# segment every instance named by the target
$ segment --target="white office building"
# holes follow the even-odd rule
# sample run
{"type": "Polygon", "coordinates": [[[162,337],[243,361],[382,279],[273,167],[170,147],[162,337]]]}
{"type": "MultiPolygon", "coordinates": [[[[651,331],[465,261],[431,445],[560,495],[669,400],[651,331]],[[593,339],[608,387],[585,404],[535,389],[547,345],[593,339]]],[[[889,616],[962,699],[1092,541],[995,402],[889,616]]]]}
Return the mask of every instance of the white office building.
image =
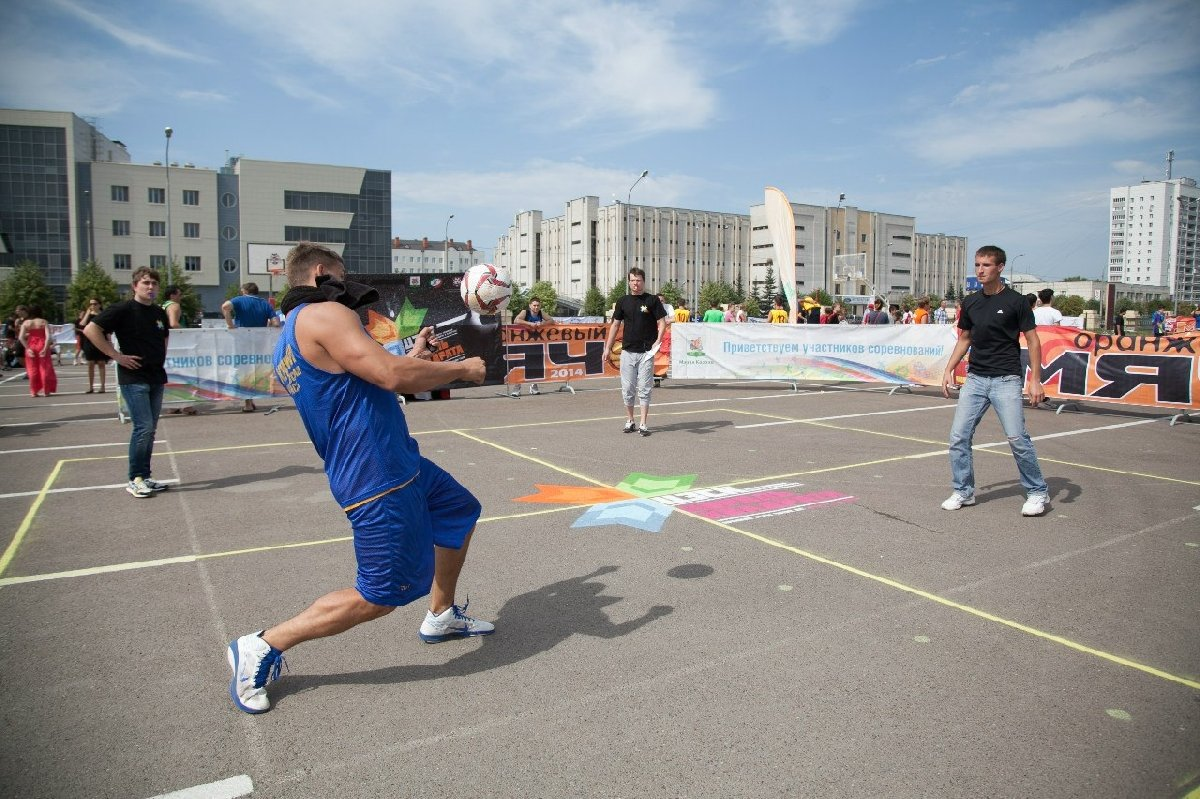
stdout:
{"type": "Polygon", "coordinates": [[[461,274],[473,265],[484,262],[485,251],[474,249],[471,239],[464,242],[457,242],[453,240],[431,241],[427,238],[417,239],[405,239],[394,237],[391,246],[391,270],[393,274],[413,274],[438,273],[461,274]]]}
{"type": "Polygon", "coordinates": [[[1109,280],[1137,285],[1168,286],[1179,304],[1200,303],[1200,275],[1197,271],[1198,265],[1197,224],[1200,219],[1200,191],[1194,178],[1179,178],[1171,180],[1145,181],[1135,185],[1117,187],[1110,190],[1109,280]]]}

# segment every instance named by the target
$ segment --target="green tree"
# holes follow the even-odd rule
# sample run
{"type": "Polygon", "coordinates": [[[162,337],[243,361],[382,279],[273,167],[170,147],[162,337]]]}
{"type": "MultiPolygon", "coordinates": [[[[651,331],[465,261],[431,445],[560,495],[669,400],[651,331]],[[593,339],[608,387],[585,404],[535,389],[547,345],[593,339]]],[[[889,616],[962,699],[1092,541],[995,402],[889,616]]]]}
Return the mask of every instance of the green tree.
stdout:
{"type": "Polygon", "coordinates": [[[899,304],[902,311],[914,311],[917,305],[917,298],[910,293],[906,293],[901,298],[899,304]]]}
{"type": "Polygon", "coordinates": [[[679,306],[681,302],[686,299],[677,285],[672,281],[667,283],[660,288],[658,293],[661,293],[667,303],[673,306],[679,306]]]}
{"type": "MultiPolygon", "coordinates": [[[[547,281],[537,281],[530,290],[525,305],[534,298],[540,299],[544,312],[552,316],[557,312],[557,293],[553,286],[553,284],[547,281]]],[[[519,312],[524,305],[515,309],[515,312],[519,312]]]]}
{"type": "Polygon", "coordinates": [[[743,307],[748,317],[760,317],[765,316],[756,298],[751,295],[746,298],[743,304],[743,307]]]}
{"type": "Polygon", "coordinates": [[[834,299],[827,291],[822,288],[818,288],[809,294],[813,299],[823,306],[830,307],[834,304],[834,299]]]}
{"type": "Polygon", "coordinates": [[[1126,296],[1116,299],[1115,310],[1116,314],[1122,314],[1127,311],[1132,310],[1139,312],[1141,312],[1140,304],[1126,296]]]}
{"type": "Polygon", "coordinates": [[[0,314],[6,319],[17,305],[36,306],[48,321],[55,322],[61,320],[61,313],[50,288],[46,285],[41,267],[34,261],[25,260],[16,264],[11,275],[0,284],[0,314]]]}
{"type": "Polygon", "coordinates": [[[710,308],[714,300],[720,305],[736,302],[741,298],[734,286],[724,281],[708,282],[701,285],[699,295],[699,308],[693,309],[693,313],[698,313],[702,316],[704,311],[710,308]]]}
{"type": "MultiPolygon", "coordinates": [[[[198,293],[186,273],[180,266],[177,261],[172,261],[161,274],[162,281],[160,285],[160,299],[165,300],[165,294],[168,287],[179,286],[182,292],[180,302],[182,310],[181,315],[181,323],[185,327],[189,326],[203,314],[203,306],[198,293]]],[[[226,299],[230,299],[240,292],[240,285],[231,285],[232,293],[227,292],[226,299]]]]}
{"type": "Polygon", "coordinates": [[[950,302],[954,302],[958,297],[954,284],[950,284],[947,288],[944,296],[946,300],[950,302]]]}
{"type": "Polygon", "coordinates": [[[623,278],[607,293],[606,300],[605,312],[612,307],[621,298],[625,296],[628,292],[627,280],[623,278]]]}
{"type": "Polygon", "coordinates": [[[1102,310],[1101,302],[1097,299],[1093,298],[1085,301],[1084,305],[1084,309],[1098,312],[1102,310]]]}
{"type": "Polygon", "coordinates": [[[582,314],[586,316],[604,316],[607,309],[605,305],[605,297],[598,287],[592,285],[586,293],[582,309],[582,314]]]}
{"type": "Polygon", "coordinates": [[[514,282],[512,288],[509,300],[507,306],[507,310],[514,316],[527,307],[531,295],[531,291],[524,288],[522,284],[514,282]]]}
{"type": "Polygon", "coordinates": [[[66,298],[65,318],[73,322],[77,319],[89,300],[93,298],[99,299],[106,306],[119,300],[121,295],[121,290],[116,281],[95,261],[85,261],[66,288],[66,298]]]}
{"type": "Polygon", "coordinates": [[[762,286],[762,294],[760,298],[760,305],[772,306],[776,295],[781,292],[777,286],[773,266],[769,263],[766,267],[764,279],[762,286]]]}
{"type": "Polygon", "coordinates": [[[1072,317],[1076,317],[1081,315],[1084,308],[1084,302],[1083,298],[1076,295],[1057,295],[1052,302],[1052,306],[1058,310],[1065,316],[1072,317]]]}

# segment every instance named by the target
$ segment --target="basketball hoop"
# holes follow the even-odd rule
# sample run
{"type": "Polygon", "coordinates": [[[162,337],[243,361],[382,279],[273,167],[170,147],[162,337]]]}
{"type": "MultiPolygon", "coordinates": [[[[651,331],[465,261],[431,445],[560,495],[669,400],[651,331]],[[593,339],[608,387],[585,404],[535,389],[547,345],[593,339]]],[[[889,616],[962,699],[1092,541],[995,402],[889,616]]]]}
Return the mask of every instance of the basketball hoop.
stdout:
{"type": "Polygon", "coordinates": [[[268,271],[269,271],[272,276],[278,276],[282,274],[285,270],[282,268],[274,267],[270,267],[268,271]]]}

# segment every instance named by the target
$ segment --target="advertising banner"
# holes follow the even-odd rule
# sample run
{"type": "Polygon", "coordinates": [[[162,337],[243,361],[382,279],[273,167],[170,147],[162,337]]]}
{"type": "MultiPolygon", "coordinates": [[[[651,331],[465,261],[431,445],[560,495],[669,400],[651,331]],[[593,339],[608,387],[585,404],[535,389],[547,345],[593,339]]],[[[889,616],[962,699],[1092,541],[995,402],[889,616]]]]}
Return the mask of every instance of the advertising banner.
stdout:
{"type": "Polygon", "coordinates": [[[1200,409],[1200,334],[1193,332],[1162,336],[1115,336],[1065,327],[1039,326],[1037,330],[1042,350],[1042,378],[1047,397],[1060,400],[1091,401],[1174,409],[1200,409]]]}
{"type": "Polygon", "coordinates": [[[672,325],[671,375],[680,379],[840,380],[939,386],[955,342],[954,329],[948,325],[890,325],[886,326],[693,324],[689,323],[672,325]]]}
{"type": "Polygon", "coordinates": [[[566,381],[598,377],[619,377],[619,367],[602,359],[608,325],[601,321],[593,324],[560,324],[534,329],[518,325],[507,325],[502,328],[504,357],[506,364],[505,382],[511,384],[548,381],[566,381]]]}
{"type": "Polygon", "coordinates": [[[166,401],[212,401],[252,399],[286,395],[286,391],[275,380],[272,367],[272,357],[275,345],[281,331],[277,328],[205,329],[172,329],[169,338],[165,365],[168,381],[165,394],[166,401]]]}
{"type": "MultiPolygon", "coordinates": [[[[461,274],[439,274],[402,275],[351,275],[348,279],[372,286],[381,293],[380,301],[358,311],[367,329],[373,338],[391,352],[401,355],[411,349],[417,335],[424,326],[435,327],[437,345],[433,360],[461,360],[477,356],[484,359],[486,366],[485,386],[503,383],[506,370],[499,316],[482,316],[466,308],[460,296],[461,274]]],[[[472,384],[454,383],[440,388],[464,387],[472,384]]]]}

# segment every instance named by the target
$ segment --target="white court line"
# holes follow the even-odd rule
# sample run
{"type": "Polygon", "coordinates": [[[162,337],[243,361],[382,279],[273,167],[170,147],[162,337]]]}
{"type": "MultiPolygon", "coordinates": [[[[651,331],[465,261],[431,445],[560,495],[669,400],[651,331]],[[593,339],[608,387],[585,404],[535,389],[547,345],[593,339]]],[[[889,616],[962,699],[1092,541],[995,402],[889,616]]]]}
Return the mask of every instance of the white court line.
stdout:
{"type": "MultiPolygon", "coordinates": [[[[58,451],[76,449],[86,449],[100,447],[129,446],[129,441],[124,442],[82,445],[67,445],[55,447],[32,448],[0,451],[0,455],[8,455],[38,452],[58,451]]],[[[153,444],[157,445],[165,443],[165,440],[155,440],[153,444]]]]}
{"type": "MultiPolygon", "coordinates": [[[[1056,438],[1116,429],[1136,426],[1163,421],[1162,419],[1144,419],[1130,422],[1076,430],[1045,434],[1031,437],[1032,441],[1039,441],[1056,438]]],[[[973,445],[973,449],[979,449],[989,447],[1008,446],[1008,440],[973,445]]]]}
{"type": "MultiPolygon", "coordinates": [[[[62,488],[52,489],[45,492],[47,495],[52,494],[67,493],[94,490],[110,490],[123,488],[128,484],[124,483],[113,484],[62,488]]],[[[33,496],[43,493],[40,491],[27,491],[14,493],[0,494],[0,500],[33,496]]],[[[160,480],[159,482],[170,484],[177,484],[181,481],[177,478],[160,480]]]]}
{"type": "Polygon", "coordinates": [[[914,408],[897,409],[877,412],[847,414],[798,420],[784,420],[744,425],[735,425],[733,429],[745,429],[788,424],[800,424],[812,422],[864,417],[879,415],[887,415],[935,410],[954,409],[954,404],[929,406],[914,408]]]}
{"type": "MultiPolygon", "coordinates": [[[[113,391],[108,393],[112,395],[113,399],[82,400],[74,402],[45,402],[43,397],[39,397],[39,402],[34,404],[15,406],[6,406],[0,409],[7,412],[22,410],[34,410],[42,408],[73,407],[79,407],[91,405],[116,405],[116,395],[113,391]]],[[[55,393],[52,397],[56,399],[68,396],[55,393]]],[[[32,396],[24,395],[32,401],[32,396]]],[[[21,395],[10,395],[16,397],[21,395]]]]}
{"type": "Polygon", "coordinates": [[[227,779],[155,796],[149,799],[234,799],[251,794],[254,790],[253,782],[248,775],[240,775],[227,779]]]}
{"type": "Polygon", "coordinates": [[[116,421],[116,417],[102,417],[104,418],[86,419],[68,419],[40,422],[10,423],[0,424],[0,429],[11,428],[40,426],[48,424],[55,424],[59,425],[66,424],[93,423],[111,423],[116,421]]]}

